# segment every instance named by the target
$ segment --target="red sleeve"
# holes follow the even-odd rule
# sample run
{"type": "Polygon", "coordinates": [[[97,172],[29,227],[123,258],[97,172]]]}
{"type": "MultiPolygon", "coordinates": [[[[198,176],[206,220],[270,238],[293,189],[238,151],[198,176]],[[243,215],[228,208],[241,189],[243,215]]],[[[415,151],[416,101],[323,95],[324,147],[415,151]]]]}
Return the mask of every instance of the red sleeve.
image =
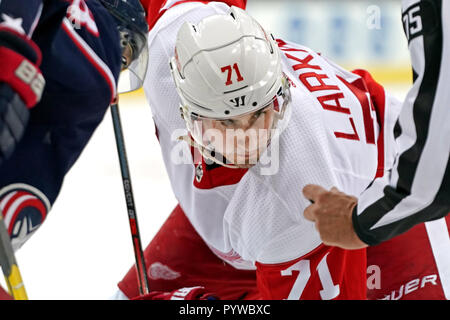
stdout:
{"type": "Polygon", "coordinates": [[[366,92],[370,94],[372,105],[375,110],[379,127],[379,135],[377,140],[378,156],[378,161],[377,172],[375,178],[383,176],[385,171],[385,159],[384,144],[385,136],[384,134],[385,128],[386,95],[383,86],[376,82],[368,71],[361,69],[351,71],[358,75],[362,78],[363,86],[366,92]]]}
{"type": "Polygon", "coordinates": [[[385,104],[385,91],[382,85],[375,81],[369,72],[365,70],[361,69],[356,69],[351,72],[360,76],[362,80],[361,89],[369,93],[375,110],[380,127],[382,127],[384,118],[385,104]]]}
{"type": "MultiPolygon", "coordinates": [[[[165,7],[169,0],[140,0],[142,5],[147,13],[147,20],[149,24],[149,28],[151,29],[166,10],[160,10],[165,7]]],[[[230,6],[234,5],[242,9],[245,9],[247,0],[214,0],[219,2],[223,2],[230,6]]],[[[171,7],[181,3],[190,2],[201,2],[205,3],[212,2],[212,0],[201,1],[199,0],[181,0],[174,3],[171,7]]]]}
{"type": "Polygon", "coordinates": [[[366,249],[354,250],[346,250],[339,248],[322,245],[311,252],[304,256],[290,262],[278,264],[268,264],[256,263],[257,271],[257,280],[258,288],[263,299],[274,299],[279,300],[283,299],[298,300],[329,300],[333,299],[340,300],[348,299],[355,300],[366,300],[366,249]]]}
{"type": "Polygon", "coordinates": [[[385,126],[386,94],[383,86],[376,82],[368,71],[360,69],[351,71],[361,77],[350,83],[338,76],[339,79],[350,89],[360,102],[363,109],[363,115],[366,132],[366,138],[377,145],[378,153],[378,163],[375,178],[383,176],[385,169],[385,154],[384,146],[385,134],[384,136],[385,126]],[[379,128],[379,134],[377,139],[375,140],[372,116],[371,115],[370,109],[374,110],[376,114],[376,118],[379,128]],[[367,92],[370,96],[370,104],[368,103],[367,96],[367,92]]]}

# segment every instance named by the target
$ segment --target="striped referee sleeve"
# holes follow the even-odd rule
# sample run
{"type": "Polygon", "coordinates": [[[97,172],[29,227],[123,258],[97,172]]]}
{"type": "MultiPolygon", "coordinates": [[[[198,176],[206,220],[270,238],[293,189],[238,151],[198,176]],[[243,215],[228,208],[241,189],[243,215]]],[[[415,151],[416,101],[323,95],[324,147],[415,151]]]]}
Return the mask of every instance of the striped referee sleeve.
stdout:
{"type": "Polygon", "coordinates": [[[414,83],[405,100],[398,120],[395,127],[395,133],[399,154],[391,174],[375,180],[368,189],[363,192],[353,213],[353,222],[355,230],[361,240],[370,245],[374,245],[389,239],[406,231],[418,223],[434,220],[445,216],[450,210],[450,168],[449,164],[450,144],[450,0],[403,0],[402,5],[402,18],[409,45],[413,70],[414,83]]]}

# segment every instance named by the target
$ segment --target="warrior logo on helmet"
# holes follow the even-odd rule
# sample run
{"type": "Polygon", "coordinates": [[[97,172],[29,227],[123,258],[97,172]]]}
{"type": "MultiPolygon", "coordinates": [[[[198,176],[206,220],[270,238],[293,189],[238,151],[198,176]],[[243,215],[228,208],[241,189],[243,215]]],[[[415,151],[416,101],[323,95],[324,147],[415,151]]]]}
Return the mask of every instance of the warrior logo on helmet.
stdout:
{"type": "Polygon", "coordinates": [[[238,107],[246,105],[245,104],[245,100],[246,96],[244,94],[243,96],[237,97],[229,101],[232,102],[234,105],[234,107],[238,107]]]}

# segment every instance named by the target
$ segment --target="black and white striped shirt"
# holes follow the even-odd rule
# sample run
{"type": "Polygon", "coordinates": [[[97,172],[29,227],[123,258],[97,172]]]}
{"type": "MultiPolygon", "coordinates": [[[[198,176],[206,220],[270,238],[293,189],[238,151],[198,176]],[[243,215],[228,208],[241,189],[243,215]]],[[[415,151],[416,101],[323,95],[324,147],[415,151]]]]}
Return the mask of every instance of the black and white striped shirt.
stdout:
{"type": "Polygon", "coordinates": [[[450,167],[449,163],[450,147],[450,0],[402,0],[402,18],[409,45],[414,78],[414,83],[405,100],[395,130],[395,134],[399,152],[394,168],[389,176],[375,180],[361,196],[353,214],[354,227],[359,237],[369,245],[374,245],[405,232],[418,223],[439,219],[450,213],[450,167]]]}

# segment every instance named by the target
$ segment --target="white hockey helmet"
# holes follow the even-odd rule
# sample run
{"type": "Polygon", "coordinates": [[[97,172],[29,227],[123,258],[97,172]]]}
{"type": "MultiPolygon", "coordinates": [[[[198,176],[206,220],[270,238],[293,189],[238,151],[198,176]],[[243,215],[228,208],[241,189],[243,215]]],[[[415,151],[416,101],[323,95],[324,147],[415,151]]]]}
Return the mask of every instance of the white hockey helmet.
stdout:
{"type": "Polygon", "coordinates": [[[281,54],[272,34],[268,34],[257,21],[240,8],[232,6],[228,14],[213,15],[205,18],[196,25],[186,22],[181,27],[178,33],[175,48],[175,55],[170,60],[170,66],[176,88],[181,100],[182,113],[188,128],[196,142],[205,145],[201,138],[195,132],[194,121],[205,118],[218,120],[234,118],[255,112],[271,104],[275,104],[277,112],[282,115],[285,107],[290,100],[289,87],[289,82],[281,70],[281,54]]]}
{"type": "Polygon", "coordinates": [[[177,89],[183,104],[189,111],[205,117],[224,119],[255,111],[271,102],[282,88],[282,77],[280,52],[272,34],[268,35],[258,22],[241,9],[233,6],[228,15],[214,15],[206,18],[196,25],[185,22],[179,30],[176,43],[175,55],[170,61],[171,68],[177,89]]]}

